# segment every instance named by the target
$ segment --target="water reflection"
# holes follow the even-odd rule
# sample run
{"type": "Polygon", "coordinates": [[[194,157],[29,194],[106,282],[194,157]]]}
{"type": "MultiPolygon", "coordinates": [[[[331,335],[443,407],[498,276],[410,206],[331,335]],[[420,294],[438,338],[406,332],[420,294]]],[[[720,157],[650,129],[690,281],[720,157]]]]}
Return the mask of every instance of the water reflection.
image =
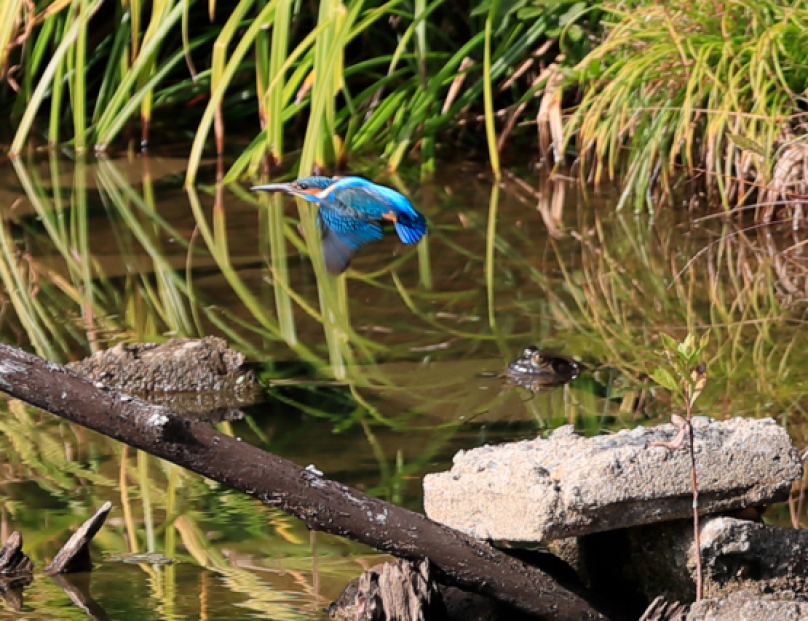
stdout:
{"type": "MultiPolygon", "coordinates": [[[[711,416],[775,415],[805,444],[804,269],[801,248],[790,231],[746,232],[740,224],[713,217],[696,223],[665,209],[657,220],[613,212],[608,191],[586,193],[571,180],[508,175],[499,187],[472,166],[447,167],[436,183],[407,191],[432,223],[418,250],[399,244],[368,244],[342,277],[334,278],[321,268],[311,207],[278,197],[256,197],[240,187],[181,188],[183,161],[140,158],[132,160],[18,161],[0,168],[0,200],[5,225],[0,232],[3,339],[57,361],[75,360],[122,341],[141,342],[218,334],[251,359],[267,387],[264,401],[244,410],[244,420],[219,422],[221,430],[398,503],[419,508],[421,475],[446,466],[459,448],[533,435],[567,422],[589,432],[669,418],[668,399],[645,381],[658,362],[658,334],[711,330],[710,381],[698,404],[711,416]],[[535,394],[504,381],[505,365],[533,343],[574,358],[589,369],[569,385],[535,394]]],[[[8,402],[0,419],[1,486],[4,527],[22,529],[34,560],[51,555],[65,531],[107,499],[117,508],[97,543],[109,552],[157,552],[184,562],[171,567],[105,565],[93,578],[93,595],[112,618],[144,614],[137,618],[310,618],[368,560],[362,547],[319,535],[315,546],[302,524],[170,465],[15,402],[8,402]]],[[[33,609],[60,609],[66,597],[38,580],[25,595],[33,609]]]]}

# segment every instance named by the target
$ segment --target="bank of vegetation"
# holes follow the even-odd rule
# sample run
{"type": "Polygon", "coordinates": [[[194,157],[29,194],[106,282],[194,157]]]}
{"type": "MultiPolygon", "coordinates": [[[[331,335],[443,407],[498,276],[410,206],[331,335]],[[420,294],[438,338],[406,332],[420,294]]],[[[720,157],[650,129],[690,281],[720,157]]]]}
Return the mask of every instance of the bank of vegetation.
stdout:
{"type": "Polygon", "coordinates": [[[359,0],[211,0],[206,4],[189,0],[7,0],[0,5],[0,109],[12,119],[11,154],[18,154],[35,143],[103,153],[125,145],[183,139],[182,130],[192,139],[187,183],[194,183],[202,154],[238,152],[228,178],[286,165],[292,152],[302,171],[329,167],[362,153],[382,154],[389,170],[397,169],[405,158],[414,158],[428,175],[438,158],[479,146],[498,175],[501,153],[515,154],[509,161],[574,159],[582,175],[597,180],[623,175],[623,202],[641,210],[663,204],[678,181],[693,182],[723,208],[754,204],[761,220],[771,219],[777,201],[792,201],[797,217],[808,158],[802,135],[808,67],[808,2],[763,1],[585,2],[570,0],[478,0],[469,12],[467,3],[418,0],[363,1],[359,0]],[[240,143],[234,136],[255,137],[240,143]]]}

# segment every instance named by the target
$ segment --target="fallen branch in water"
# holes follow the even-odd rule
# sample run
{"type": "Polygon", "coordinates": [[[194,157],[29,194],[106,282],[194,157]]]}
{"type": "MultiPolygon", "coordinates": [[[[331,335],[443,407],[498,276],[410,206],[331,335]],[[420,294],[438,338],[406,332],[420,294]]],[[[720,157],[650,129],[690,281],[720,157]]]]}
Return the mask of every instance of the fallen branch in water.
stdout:
{"type": "Polygon", "coordinates": [[[507,603],[528,614],[560,620],[608,619],[585,599],[563,587],[549,575],[471,537],[415,513],[370,496],[221,433],[204,424],[187,420],[166,409],[91,382],[52,362],[0,343],[0,391],[61,417],[84,426],[245,493],[303,520],[308,528],[346,537],[395,556],[418,560],[429,558],[439,580],[507,603]]]}

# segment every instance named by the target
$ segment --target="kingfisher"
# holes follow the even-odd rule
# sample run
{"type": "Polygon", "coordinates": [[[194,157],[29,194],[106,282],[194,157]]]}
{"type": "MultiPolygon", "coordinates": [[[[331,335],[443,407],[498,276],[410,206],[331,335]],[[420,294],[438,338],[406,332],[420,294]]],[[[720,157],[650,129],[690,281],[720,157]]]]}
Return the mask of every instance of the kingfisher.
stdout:
{"type": "Polygon", "coordinates": [[[413,207],[407,198],[393,189],[373,183],[361,177],[351,176],[341,177],[309,176],[285,183],[274,183],[251,187],[255,191],[281,192],[318,204],[317,223],[321,231],[325,264],[331,274],[340,274],[346,270],[356,250],[365,244],[383,237],[381,223],[392,222],[401,241],[408,244],[417,242],[428,232],[425,217],[413,207]]]}

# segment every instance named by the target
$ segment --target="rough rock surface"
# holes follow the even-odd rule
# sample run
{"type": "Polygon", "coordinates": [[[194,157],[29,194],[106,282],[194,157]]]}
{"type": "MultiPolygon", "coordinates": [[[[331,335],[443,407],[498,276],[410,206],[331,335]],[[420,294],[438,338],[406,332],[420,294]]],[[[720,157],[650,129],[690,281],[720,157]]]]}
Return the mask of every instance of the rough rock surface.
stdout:
{"type": "Polygon", "coordinates": [[[726,598],[704,600],[692,604],[686,618],[687,621],[805,621],[808,617],[808,602],[788,601],[763,598],[757,594],[739,592],[733,594],[726,598]]]}
{"type": "MultiPolygon", "coordinates": [[[[696,592],[692,521],[685,519],[554,541],[551,545],[553,551],[572,566],[588,588],[609,597],[615,597],[624,602],[646,603],[662,593],[667,600],[694,601],[696,592]]],[[[774,526],[760,522],[723,516],[709,516],[701,520],[701,538],[705,598],[723,598],[740,591],[771,597],[808,599],[808,531],[774,526]]]]}
{"type": "Polygon", "coordinates": [[[225,340],[215,337],[206,337],[202,339],[172,339],[164,343],[120,344],[95,354],[91,357],[66,366],[77,372],[105,385],[137,394],[152,393],[220,391],[239,392],[256,391],[256,380],[253,373],[244,367],[245,357],[239,352],[229,349],[225,340]]]}
{"type": "MultiPolygon", "coordinates": [[[[476,537],[496,540],[537,541],[573,536],[686,517],[692,514],[691,472],[688,450],[654,446],[654,442],[672,440],[678,432],[671,424],[650,428],[639,428],[592,438],[577,436],[570,425],[556,430],[547,438],[486,447],[456,454],[451,471],[426,476],[424,483],[424,505],[428,517],[476,537]]],[[[770,419],[756,420],[736,418],[724,422],[698,417],[694,419],[695,447],[701,512],[707,515],[786,499],[792,481],[802,477],[801,461],[785,430],[770,419]]]]}
{"type": "MultiPolygon", "coordinates": [[[[782,528],[760,523],[723,517],[709,520],[701,529],[701,543],[705,580],[705,597],[725,597],[732,592],[741,591],[762,595],[775,593],[808,599],[808,531],[802,529],[782,528]]],[[[801,618],[808,618],[808,604],[804,604],[806,616],[801,618]]],[[[695,559],[689,559],[688,566],[692,568],[695,559]]]]}

